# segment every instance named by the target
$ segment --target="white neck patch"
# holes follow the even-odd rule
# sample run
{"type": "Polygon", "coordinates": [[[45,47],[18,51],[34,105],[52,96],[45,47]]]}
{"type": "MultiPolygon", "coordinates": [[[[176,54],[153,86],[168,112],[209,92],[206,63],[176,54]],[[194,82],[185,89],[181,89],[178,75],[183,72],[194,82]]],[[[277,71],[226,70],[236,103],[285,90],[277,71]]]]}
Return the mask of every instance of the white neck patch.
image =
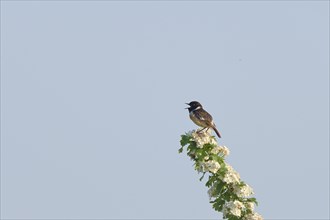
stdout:
{"type": "Polygon", "coordinates": [[[197,108],[193,110],[193,111],[201,109],[201,106],[198,106],[197,108]]]}

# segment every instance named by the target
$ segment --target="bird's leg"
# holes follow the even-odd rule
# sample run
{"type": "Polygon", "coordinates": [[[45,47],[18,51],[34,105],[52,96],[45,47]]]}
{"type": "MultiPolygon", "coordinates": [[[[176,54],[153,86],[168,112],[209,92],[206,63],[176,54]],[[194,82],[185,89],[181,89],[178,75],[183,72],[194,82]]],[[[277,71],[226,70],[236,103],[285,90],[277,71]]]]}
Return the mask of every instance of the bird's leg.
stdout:
{"type": "Polygon", "coordinates": [[[199,133],[203,131],[203,130],[207,128],[207,129],[209,128],[205,127],[204,128],[196,132],[199,133]]]}

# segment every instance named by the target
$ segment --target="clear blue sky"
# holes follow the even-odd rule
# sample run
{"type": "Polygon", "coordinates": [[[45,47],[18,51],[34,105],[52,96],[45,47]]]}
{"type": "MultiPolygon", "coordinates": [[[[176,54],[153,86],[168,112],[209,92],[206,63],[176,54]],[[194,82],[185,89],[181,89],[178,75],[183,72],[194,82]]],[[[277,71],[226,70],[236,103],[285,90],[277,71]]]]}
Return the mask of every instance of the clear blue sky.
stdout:
{"type": "Polygon", "coordinates": [[[190,121],[184,103],[198,99],[212,115],[223,136],[220,142],[232,151],[227,161],[240,173],[243,180],[253,187],[260,205],[257,210],[267,219],[329,219],[329,1],[161,1],[157,2],[147,1],[1,1],[1,219],[20,218],[106,218],[219,219],[222,215],[214,211],[209,203],[207,191],[186,155],[178,153],[180,134],[197,127],[190,121]]]}

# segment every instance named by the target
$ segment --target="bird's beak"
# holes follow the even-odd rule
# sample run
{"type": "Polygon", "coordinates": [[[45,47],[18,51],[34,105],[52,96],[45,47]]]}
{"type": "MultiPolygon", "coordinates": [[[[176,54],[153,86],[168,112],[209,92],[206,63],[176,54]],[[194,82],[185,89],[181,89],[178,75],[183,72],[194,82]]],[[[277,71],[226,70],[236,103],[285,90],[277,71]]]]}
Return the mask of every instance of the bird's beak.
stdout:
{"type": "MultiPolygon", "coordinates": [[[[190,104],[188,103],[184,103],[188,105],[190,104]]],[[[188,107],[186,108],[184,109],[186,109],[190,108],[188,107]]]]}

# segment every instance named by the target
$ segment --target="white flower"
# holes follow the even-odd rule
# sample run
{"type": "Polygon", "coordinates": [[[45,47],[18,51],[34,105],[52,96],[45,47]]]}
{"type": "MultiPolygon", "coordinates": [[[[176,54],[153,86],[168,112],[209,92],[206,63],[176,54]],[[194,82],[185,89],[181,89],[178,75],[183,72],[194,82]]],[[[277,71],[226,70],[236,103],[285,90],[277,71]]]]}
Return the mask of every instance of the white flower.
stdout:
{"type": "Polygon", "coordinates": [[[246,208],[247,209],[251,211],[255,210],[254,209],[254,203],[252,202],[248,202],[248,204],[247,202],[245,206],[246,208]]]}
{"type": "Polygon", "coordinates": [[[220,152],[221,148],[220,146],[215,146],[211,151],[212,154],[218,154],[220,152]]]}
{"type": "Polygon", "coordinates": [[[242,219],[247,220],[263,220],[262,216],[260,214],[256,213],[252,213],[247,215],[242,219]]]}
{"type": "Polygon", "coordinates": [[[230,210],[230,213],[236,216],[240,217],[241,215],[241,210],[238,208],[234,208],[230,210]]]}
{"type": "Polygon", "coordinates": [[[228,156],[230,152],[228,148],[226,146],[222,146],[222,148],[220,152],[225,156],[228,156]]]}
{"type": "Polygon", "coordinates": [[[231,213],[233,215],[240,217],[241,215],[241,210],[244,206],[243,203],[237,200],[233,201],[230,201],[225,203],[223,210],[224,215],[228,215],[226,214],[231,213]]]}
{"type": "Polygon", "coordinates": [[[228,184],[231,183],[236,183],[240,182],[240,178],[239,173],[234,170],[230,165],[226,164],[227,172],[226,172],[224,177],[223,180],[225,182],[228,184]]]}
{"type": "Polygon", "coordinates": [[[236,207],[241,209],[242,208],[244,207],[243,203],[237,200],[236,200],[233,202],[236,207]]]}
{"type": "Polygon", "coordinates": [[[198,148],[203,148],[204,145],[208,143],[210,144],[217,145],[217,143],[213,137],[207,132],[204,131],[200,132],[193,131],[190,133],[192,138],[191,139],[196,142],[198,148]]]}
{"type": "Polygon", "coordinates": [[[219,163],[213,160],[209,160],[209,161],[198,163],[196,166],[196,170],[199,172],[205,172],[210,171],[208,172],[216,173],[220,168],[221,167],[219,163]]]}
{"type": "Polygon", "coordinates": [[[234,186],[234,192],[237,196],[242,197],[248,197],[252,195],[253,194],[254,194],[253,190],[249,185],[245,184],[243,186],[237,185],[234,186]]]}
{"type": "Polygon", "coordinates": [[[204,165],[206,169],[207,170],[213,173],[216,173],[220,168],[220,164],[217,162],[213,160],[211,160],[206,162],[205,161],[204,165]]]}
{"type": "Polygon", "coordinates": [[[228,148],[225,146],[215,146],[211,151],[211,153],[215,154],[219,154],[220,153],[224,156],[228,156],[230,152],[228,148]]]}
{"type": "Polygon", "coordinates": [[[208,142],[210,141],[208,137],[209,136],[204,135],[204,133],[200,133],[194,132],[193,134],[192,132],[192,137],[193,141],[195,141],[197,145],[198,148],[203,148],[204,144],[210,143],[208,142]]]}

